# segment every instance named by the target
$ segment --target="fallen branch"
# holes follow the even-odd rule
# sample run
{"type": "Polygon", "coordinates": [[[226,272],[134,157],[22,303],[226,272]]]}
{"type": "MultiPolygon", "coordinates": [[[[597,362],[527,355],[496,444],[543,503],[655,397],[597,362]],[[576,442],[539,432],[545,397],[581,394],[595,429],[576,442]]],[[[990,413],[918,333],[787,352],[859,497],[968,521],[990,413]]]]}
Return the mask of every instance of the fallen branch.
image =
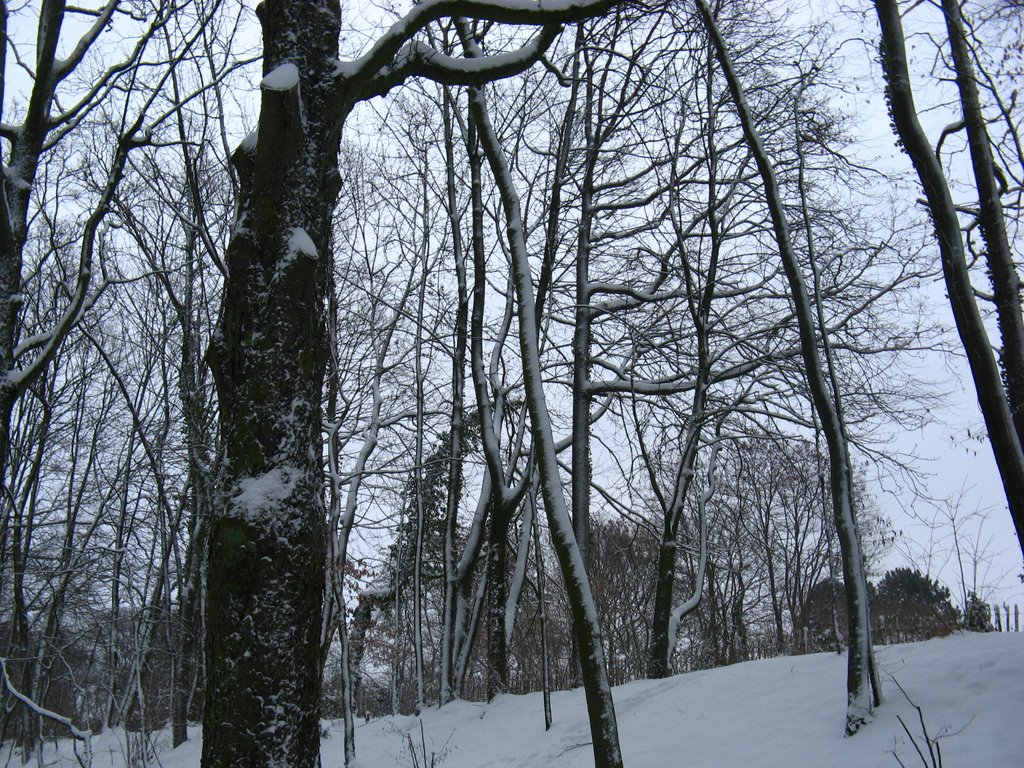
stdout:
{"type": "Polygon", "coordinates": [[[5,658],[0,657],[0,672],[3,678],[4,685],[13,697],[39,716],[61,724],[67,727],[73,738],[77,741],[81,741],[84,746],[84,753],[80,755],[76,745],[75,750],[75,756],[82,768],[90,768],[92,757],[91,740],[92,734],[91,730],[78,728],[71,719],[43,707],[35,702],[28,696],[17,690],[12,683],[8,674],[5,658]]]}

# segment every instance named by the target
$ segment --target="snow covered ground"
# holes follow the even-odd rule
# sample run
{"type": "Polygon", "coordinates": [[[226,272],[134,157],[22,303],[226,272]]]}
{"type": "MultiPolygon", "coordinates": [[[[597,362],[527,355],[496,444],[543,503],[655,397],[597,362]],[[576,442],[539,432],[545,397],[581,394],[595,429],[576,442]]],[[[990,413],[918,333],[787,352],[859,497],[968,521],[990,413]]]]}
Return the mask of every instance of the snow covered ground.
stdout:
{"type": "MultiPolygon", "coordinates": [[[[896,680],[922,709],[927,731],[939,740],[945,768],[1010,768],[1024,764],[1024,633],[955,636],[923,643],[883,647],[876,650],[886,697],[873,722],[857,736],[843,739],[845,656],[823,654],[758,661],[656,681],[639,681],[616,688],[614,693],[623,750],[628,768],[683,766],[726,768],[822,768],[899,768],[893,750],[908,767],[924,765],[897,719],[900,715],[924,749],[919,717],[894,684],[896,680]]],[[[502,697],[491,704],[460,702],[414,717],[382,718],[357,725],[359,768],[428,765],[433,752],[436,768],[535,768],[554,764],[562,768],[582,768],[593,765],[582,691],[555,693],[552,730],[544,732],[541,694],[502,697]],[[418,763],[409,755],[407,733],[416,744],[418,763]],[[421,719],[428,760],[420,755],[421,719]]],[[[96,768],[124,768],[124,734],[105,734],[93,739],[96,768]]],[[[199,766],[198,728],[192,741],[176,750],[161,749],[151,765],[174,768],[199,766]]],[[[341,768],[344,762],[341,723],[324,723],[330,735],[323,742],[323,768],[341,768]]]]}

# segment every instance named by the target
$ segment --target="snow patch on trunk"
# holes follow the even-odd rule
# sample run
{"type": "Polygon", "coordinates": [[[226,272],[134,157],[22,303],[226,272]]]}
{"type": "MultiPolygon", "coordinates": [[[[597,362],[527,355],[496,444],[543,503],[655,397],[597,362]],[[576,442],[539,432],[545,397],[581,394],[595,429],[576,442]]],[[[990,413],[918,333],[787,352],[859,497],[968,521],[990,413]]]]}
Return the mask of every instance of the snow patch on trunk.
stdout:
{"type": "Polygon", "coordinates": [[[285,91],[293,89],[297,87],[299,83],[299,71],[297,65],[292,62],[285,62],[274,69],[263,78],[260,85],[263,89],[275,91],[285,91]]]}
{"type": "Polygon", "coordinates": [[[247,134],[237,148],[242,152],[248,155],[254,155],[256,151],[258,142],[258,129],[255,129],[247,134]]]}
{"type": "Polygon", "coordinates": [[[291,496],[302,474],[298,468],[289,466],[280,466],[259,475],[242,478],[237,482],[236,489],[231,498],[233,510],[237,516],[253,520],[264,516],[269,512],[279,509],[283,502],[291,496]]]}
{"type": "Polygon", "coordinates": [[[299,255],[303,255],[314,259],[318,259],[318,251],[314,242],[305,229],[297,227],[291,229],[291,233],[288,241],[288,253],[289,259],[299,255]]]}

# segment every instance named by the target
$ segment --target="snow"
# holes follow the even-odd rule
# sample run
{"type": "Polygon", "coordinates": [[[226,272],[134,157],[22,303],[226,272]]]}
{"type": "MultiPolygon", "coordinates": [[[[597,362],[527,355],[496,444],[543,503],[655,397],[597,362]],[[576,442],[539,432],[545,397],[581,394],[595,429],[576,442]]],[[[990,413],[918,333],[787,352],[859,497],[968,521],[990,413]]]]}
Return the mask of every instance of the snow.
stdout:
{"type": "Polygon", "coordinates": [[[276,510],[292,493],[301,473],[297,468],[284,466],[275,468],[260,475],[243,478],[237,482],[236,490],[232,495],[233,509],[242,516],[251,519],[256,519],[262,514],[276,510]]]}
{"type": "Polygon", "coordinates": [[[261,82],[261,88],[274,91],[284,91],[293,89],[297,87],[299,83],[299,71],[297,65],[292,62],[285,62],[277,67],[265,76],[261,82]]]}
{"type": "Polygon", "coordinates": [[[10,166],[0,166],[4,177],[10,186],[23,190],[27,190],[31,189],[31,185],[20,173],[10,166]]]}
{"type": "Polygon", "coordinates": [[[298,255],[304,255],[314,259],[319,255],[315,244],[304,228],[292,228],[288,244],[288,250],[289,256],[298,255]]]}
{"type": "MultiPolygon", "coordinates": [[[[638,681],[614,689],[626,767],[641,768],[682,765],[746,768],[785,766],[789,768],[891,768],[897,765],[893,749],[908,766],[921,763],[896,716],[900,716],[920,742],[918,715],[897,688],[894,679],[921,708],[930,735],[939,737],[946,766],[1017,766],[1024,751],[1024,730],[1017,725],[1024,708],[1024,634],[965,634],[916,644],[880,647],[877,653],[886,698],[873,720],[854,737],[844,739],[846,659],[831,653],[756,661],[654,681],[638,681]]],[[[421,719],[428,752],[444,753],[436,764],[445,768],[529,768],[556,763],[560,768],[588,768],[593,765],[585,704],[581,690],[553,694],[553,729],[544,732],[542,694],[501,697],[491,704],[459,702],[426,711],[420,720],[410,716],[357,721],[356,746],[360,766],[412,766],[405,734],[411,735],[419,751],[421,719]]],[[[160,765],[164,768],[192,768],[200,763],[199,728],[193,728],[188,743],[171,752],[168,731],[157,737],[160,765]]],[[[94,738],[95,768],[125,768],[124,733],[114,732],[94,738]]],[[[341,720],[324,723],[328,737],[321,743],[324,766],[343,766],[343,725],[341,720]]],[[[58,766],[76,765],[66,741],[58,766]]]]}
{"type": "Polygon", "coordinates": [[[247,134],[239,145],[239,150],[246,154],[250,155],[255,154],[258,142],[258,129],[256,129],[247,134]]]}

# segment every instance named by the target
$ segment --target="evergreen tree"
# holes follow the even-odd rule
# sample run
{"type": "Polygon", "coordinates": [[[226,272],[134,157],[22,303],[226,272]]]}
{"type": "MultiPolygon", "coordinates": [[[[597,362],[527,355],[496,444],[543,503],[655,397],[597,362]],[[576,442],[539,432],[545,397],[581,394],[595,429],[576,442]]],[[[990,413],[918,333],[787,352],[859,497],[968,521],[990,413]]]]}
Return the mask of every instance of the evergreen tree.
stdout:
{"type": "Polygon", "coordinates": [[[992,608],[973,591],[968,594],[967,603],[964,610],[963,628],[969,631],[980,632],[989,632],[994,631],[992,620],[992,608]]]}
{"type": "Polygon", "coordinates": [[[918,570],[905,567],[889,570],[878,584],[873,611],[876,616],[875,637],[883,643],[913,642],[948,635],[960,626],[960,612],[952,605],[949,590],[918,570]]]}

